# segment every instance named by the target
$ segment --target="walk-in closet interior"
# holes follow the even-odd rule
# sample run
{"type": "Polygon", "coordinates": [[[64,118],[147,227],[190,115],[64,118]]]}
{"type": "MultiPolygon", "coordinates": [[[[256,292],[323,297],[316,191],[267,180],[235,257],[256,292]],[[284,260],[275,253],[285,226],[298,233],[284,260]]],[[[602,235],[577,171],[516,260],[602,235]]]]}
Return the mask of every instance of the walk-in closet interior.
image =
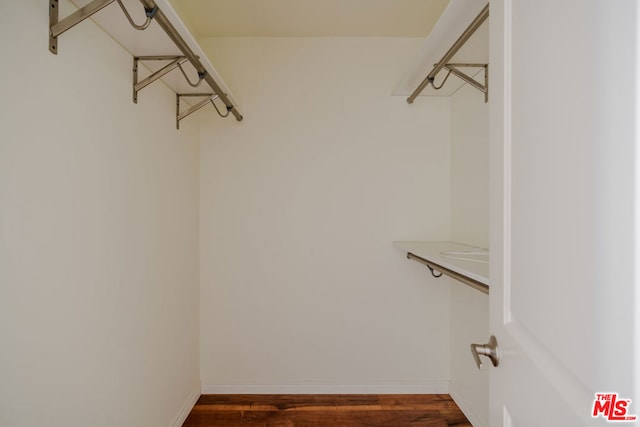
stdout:
{"type": "Polygon", "coordinates": [[[0,133],[0,218],[0,349],[0,426],[180,426],[201,393],[449,393],[474,426],[489,426],[488,369],[478,368],[470,344],[484,343],[489,335],[489,107],[492,98],[489,56],[489,7],[485,0],[371,1],[284,1],[272,18],[273,1],[109,0],[24,0],[0,5],[0,30],[4,60],[0,71],[4,103],[0,133]],[[420,12],[404,25],[394,11],[401,8],[420,12]],[[277,17],[278,27],[259,26],[277,17]],[[368,9],[379,21],[367,22],[368,9]]]}

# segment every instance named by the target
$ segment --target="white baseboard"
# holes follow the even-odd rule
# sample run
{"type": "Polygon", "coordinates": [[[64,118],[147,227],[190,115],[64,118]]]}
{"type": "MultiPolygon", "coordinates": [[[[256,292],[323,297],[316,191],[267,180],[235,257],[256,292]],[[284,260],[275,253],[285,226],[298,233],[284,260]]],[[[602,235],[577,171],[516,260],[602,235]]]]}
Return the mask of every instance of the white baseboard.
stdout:
{"type": "Polygon", "coordinates": [[[401,385],[403,384],[393,385],[315,385],[311,384],[305,385],[202,385],[202,394],[445,394],[449,392],[449,383],[446,381],[437,381],[421,384],[401,385]]]}
{"type": "Polygon", "coordinates": [[[196,387],[193,391],[189,396],[182,406],[179,412],[176,416],[173,421],[170,425],[170,427],[181,427],[187,418],[192,409],[196,403],[201,394],[200,387],[196,387]]]}
{"type": "Polygon", "coordinates": [[[453,382],[449,382],[449,393],[452,398],[470,422],[474,427],[486,427],[486,425],[471,408],[462,394],[453,382]]]}

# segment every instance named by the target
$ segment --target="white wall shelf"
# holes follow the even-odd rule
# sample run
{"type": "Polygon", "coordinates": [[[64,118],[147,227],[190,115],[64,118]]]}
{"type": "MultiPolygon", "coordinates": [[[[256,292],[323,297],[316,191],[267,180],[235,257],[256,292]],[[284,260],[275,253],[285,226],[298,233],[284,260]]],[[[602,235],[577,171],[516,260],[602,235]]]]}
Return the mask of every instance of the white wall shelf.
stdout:
{"type": "MultiPolygon", "coordinates": [[[[451,0],[449,4],[425,41],[418,54],[392,92],[393,96],[409,96],[425,78],[429,72],[434,67],[487,3],[487,0],[451,0]]],[[[477,30],[452,57],[449,62],[460,64],[489,64],[489,25],[486,21],[477,30]]],[[[429,85],[421,92],[420,96],[441,96],[448,97],[453,95],[466,83],[454,74],[440,90],[435,90],[433,86],[429,85]]],[[[460,67],[468,76],[480,84],[485,84],[483,69],[475,67],[460,67]]],[[[436,85],[441,84],[446,72],[442,72],[437,76],[436,85]]]]}
{"type": "Polygon", "coordinates": [[[436,278],[436,272],[442,273],[466,284],[484,293],[489,293],[489,252],[485,249],[447,241],[394,241],[394,246],[407,253],[407,258],[415,260],[428,266],[436,278]]]}
{"type": "MultiPolygon", "coordinates": [[[[160,80],[180,96],[192,96],[201,93],[206,102],[200,104],[195,101],[186,101],[189,105],[193,104],[203,106],[219,98],[220,107],[215,106],[221,116],[220,109],[233,114],[238,121],[242,120],[237,102],[190,32],[167,0],[70,0],[70,4],[79,10],[61,10],[58,19],[58,8],[65,6],[61,1],[59,6],[57,0],[50,0],[50,9],[55,15],[50,14],[50,51],[55,54],[64,51],[64,32],[87,18],[91,19],[134,57],[133,94],[133,102],[137,103],[138,93],[145,86],[156,80],[160,80]],[[135,23],[141,24],[147,21],[148,25],[143,30],[135,29],[126,18],[127,12],[135,23]],[[203,83],[195,87],[186,80],[203,83]],[[138,60],[145,60],[143,66],[138,68],[138,60]],[[62,35],[59,48],[57,37],[62,35]],[[176,69],[182,67],[182,72],[176,69]]],[[[178,102],[177,121],[182,117],[178,102]]]]}

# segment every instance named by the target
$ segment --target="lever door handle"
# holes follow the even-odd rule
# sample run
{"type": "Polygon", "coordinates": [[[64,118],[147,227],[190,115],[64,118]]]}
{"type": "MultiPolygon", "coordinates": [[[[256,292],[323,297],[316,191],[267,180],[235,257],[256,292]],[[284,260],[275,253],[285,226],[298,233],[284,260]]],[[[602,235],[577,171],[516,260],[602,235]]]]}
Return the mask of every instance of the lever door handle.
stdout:
{"type": "Polygon", "coordinates": [[[497,367],[499,364],[499,352],[497,340],[493,334],[487,344],[470,344],[471,351],[478,369],[482,369],[483,365],[480,355],[488,357],[491,361],[494,367],[497,367]]]}

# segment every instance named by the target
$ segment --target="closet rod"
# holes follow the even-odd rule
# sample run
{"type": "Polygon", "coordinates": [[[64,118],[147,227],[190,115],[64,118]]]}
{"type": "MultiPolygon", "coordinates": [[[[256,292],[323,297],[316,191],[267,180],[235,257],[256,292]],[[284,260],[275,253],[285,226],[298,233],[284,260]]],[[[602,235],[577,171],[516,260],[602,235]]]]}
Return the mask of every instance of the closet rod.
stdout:
{"type": "Polygon", "coordinates": [[[430,84],[433,84],[436,76],[439,72],[459,50],[484,22],[489,17],[489,4],[487,4],[451,47],[438,63],[435,66],[427,76],[407,99],[407,103],[412,104],[417,96],[430,84]]]}
{"type": "Polygon", "coordinates": [[[429,261],[410,252],[407,252],[407,259],[413,260],[425,265],[434,270],[436,270],[465,284],[477,290],[486,294],[489,294],[489,286],[485,284],[456,272],[449,269],[431,261],[429,261]]]}
{"type": "MultiPolygon", "coordinates": [[[[232,113],[235,117],[237,121],[241,121],[243,117],[213,78],[206,70],[196,54],[192,50],[170,22],[161,10],[158,10],[154,18],[155,20],[176,45],[197,71],[199,75],[204,75],[204,79],[219,98],[225,104],[227,111],[232,113]]],[[[158,7],[153,0],[140,0],[146,9],[152,9],[158,7]]]]}

